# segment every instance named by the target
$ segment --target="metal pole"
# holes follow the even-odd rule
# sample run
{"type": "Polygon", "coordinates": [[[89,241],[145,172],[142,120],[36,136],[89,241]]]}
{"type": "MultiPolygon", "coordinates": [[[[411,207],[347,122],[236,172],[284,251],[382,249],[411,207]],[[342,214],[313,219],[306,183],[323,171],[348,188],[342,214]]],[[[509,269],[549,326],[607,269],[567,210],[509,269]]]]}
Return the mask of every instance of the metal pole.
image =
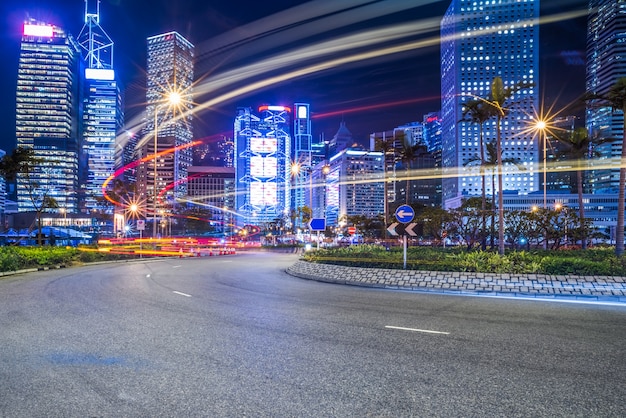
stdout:
{"type": "Polygon", "coordinates": [[[543,205],[544,209],[547,209],[547,140],[545,132],[541,131],[543,132],[543,189],[543,205]]]}
{"type": "Polygon", "coordinates": [[[153,238],[156,238],[157,232],[156,218],[157,206],[157,169],[157,153],[158,137],[157,120],[158,114],[158,106],[155,106],[154,117],[154,157],[153,178],[154,182],[153,187],[153,238]]]}
{"type": "Polygon", "coordinates": [[[403,235],[403,268],[406,269],[407,261],[407,236],[405,235],[403,235]]]}
{"type": "Polygon", "coordinates": [[[143,230],[140,230],[140,258],[142,258],[142,244],[143,230]]]}

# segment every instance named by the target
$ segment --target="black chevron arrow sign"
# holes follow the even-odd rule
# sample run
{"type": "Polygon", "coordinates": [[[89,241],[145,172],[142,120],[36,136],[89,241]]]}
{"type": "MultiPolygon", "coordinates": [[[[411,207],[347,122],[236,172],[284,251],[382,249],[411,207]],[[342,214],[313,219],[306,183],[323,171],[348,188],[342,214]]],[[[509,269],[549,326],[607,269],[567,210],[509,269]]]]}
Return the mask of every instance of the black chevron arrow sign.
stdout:
{"type": "Polygon", "coordinates": [[[395,236],[400,236],[405,235],[414,237],[418,234],[413,230],[417,225],[417,223],[404,224],[396,222],[390,225],[387,229],[390,235],[395,236]]]}

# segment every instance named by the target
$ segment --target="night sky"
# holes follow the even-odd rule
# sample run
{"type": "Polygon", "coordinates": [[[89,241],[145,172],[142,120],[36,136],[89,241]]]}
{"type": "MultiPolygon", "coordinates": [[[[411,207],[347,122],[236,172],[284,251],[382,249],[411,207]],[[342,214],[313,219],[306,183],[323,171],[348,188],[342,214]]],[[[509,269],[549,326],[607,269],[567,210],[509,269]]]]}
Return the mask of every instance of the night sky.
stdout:
{"type": "MultiPolygon", "coordinates": [[[[386,26],[414,22],[416,27],[429,20],[437,23],[449,5],[449,1],[408,0],[318,0],[307,2],[291,0],[254,1],[160,0],[102,0],[100,12],[101,25],[115,43],[115,65],[126,94],[127,120],[138,113],[145,98],[146,37],[175,29],[192,42],[198,52],[225,41],[241,43],[196,65],[196,75],[210,81],[222,73],[253,64],[276,54],[290,53],[300,48],[386,26]],[[341,14],[331,10],[305,27],[293,25],[292,21],[308,17],[307,13],[329,6],[347,6],[371,2],[370,9],[398,6],[399,11],[386,15],[361,13],[361,8],[354,6],[350,13],[341,14]],[[262,24],[271,29],[275,35],[253,35],[262,24]],[[275,15],[284,10],[298,5],[302,7],[275,15]],[[346,15],[351,19],[333,26],[330,22],[342,22],[346,15]]],[[[209,107],[197,115],[196,138],[207,138],[221,134],[231,135],[236,106],[256,107],[262,104],[281,104],[290,106],[297,101],[311,103],[314,137],[335,135],[342,118],[356,139],[364,144],[371,132],[386,130],[411,121],[421,121],[423,114],[440,109],[439,47],[435,41],[432,45],[403,52],[334,66],[287,80],[278,81],[255,91],[240,94],[209,107]]],[[[85,4],[83,0],[1,0],[0,13],[3,17],[0,86],[2,96],[0,134],[0,148],[9,151],[15,147],[15,91],[21,30],[24,19],[29,16],[55,24],[76,36],[82,29],[85,4]]],[[[584,92],[586,22],[584,17],[541,25],[540,90],[547,106],[563,107],[584,92]]],[[[277,73],[338,59],[356,52],[368,52],[373,48],[363,47],[329,54],[322,60],[310,57],[285,64],[277,73]]],[[[564,11],[586,9],[585,0],[552,0],[542,2],[542,17],[564,11]]],[[[202,88],[206,93],[197,99],[201,103],[218,95],[266,78],[258,75],[232,81],[227,86],[202,88]]],[[[436,40],[439,28],[432,24],[429,30],[381,45],[388,48],[406,42],[425,42],[436,40]]],[[[95,0],[90,0],[90,8],[95,8],[95,0]]]]}

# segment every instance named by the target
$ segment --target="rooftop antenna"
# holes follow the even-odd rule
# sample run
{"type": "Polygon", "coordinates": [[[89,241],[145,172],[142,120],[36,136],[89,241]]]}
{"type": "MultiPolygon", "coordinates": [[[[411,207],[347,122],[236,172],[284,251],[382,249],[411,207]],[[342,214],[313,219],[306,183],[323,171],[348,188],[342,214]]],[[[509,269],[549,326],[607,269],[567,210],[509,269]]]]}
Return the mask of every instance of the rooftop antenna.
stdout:
{"type": "Polygon", "coordinates": [[[85,0],[85,12],[84,25],[78,37],[78,42],[85,54],[85,60],[87,64],[87,68],[98,69],[113,69],[113,49],[114,43],[108,35],[100,25],[100,20],[99,16],[100,8],[100,0],[96,0],[96,8],[95,12],[89,8],[89,0],[85,0]]]}

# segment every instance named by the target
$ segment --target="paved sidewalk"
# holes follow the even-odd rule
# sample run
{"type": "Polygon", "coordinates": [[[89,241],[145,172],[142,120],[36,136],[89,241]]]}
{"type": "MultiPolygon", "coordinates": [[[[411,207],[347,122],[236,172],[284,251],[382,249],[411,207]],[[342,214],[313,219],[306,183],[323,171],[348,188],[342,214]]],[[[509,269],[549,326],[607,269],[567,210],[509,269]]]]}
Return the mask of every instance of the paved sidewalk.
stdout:
{"type": "Polygon", "coordinates": [[[422,291],[442,293],[455,293],[500,296],[518,296],[538,298],[554,298],[626,303],[626,278],[610,276],[589,276],[526,274],[509,274],[427,271],[350,267],[308,262],[300,260],[285,270],[291,275],[306,279],[342,284],[391,289],[422,291]]]}

